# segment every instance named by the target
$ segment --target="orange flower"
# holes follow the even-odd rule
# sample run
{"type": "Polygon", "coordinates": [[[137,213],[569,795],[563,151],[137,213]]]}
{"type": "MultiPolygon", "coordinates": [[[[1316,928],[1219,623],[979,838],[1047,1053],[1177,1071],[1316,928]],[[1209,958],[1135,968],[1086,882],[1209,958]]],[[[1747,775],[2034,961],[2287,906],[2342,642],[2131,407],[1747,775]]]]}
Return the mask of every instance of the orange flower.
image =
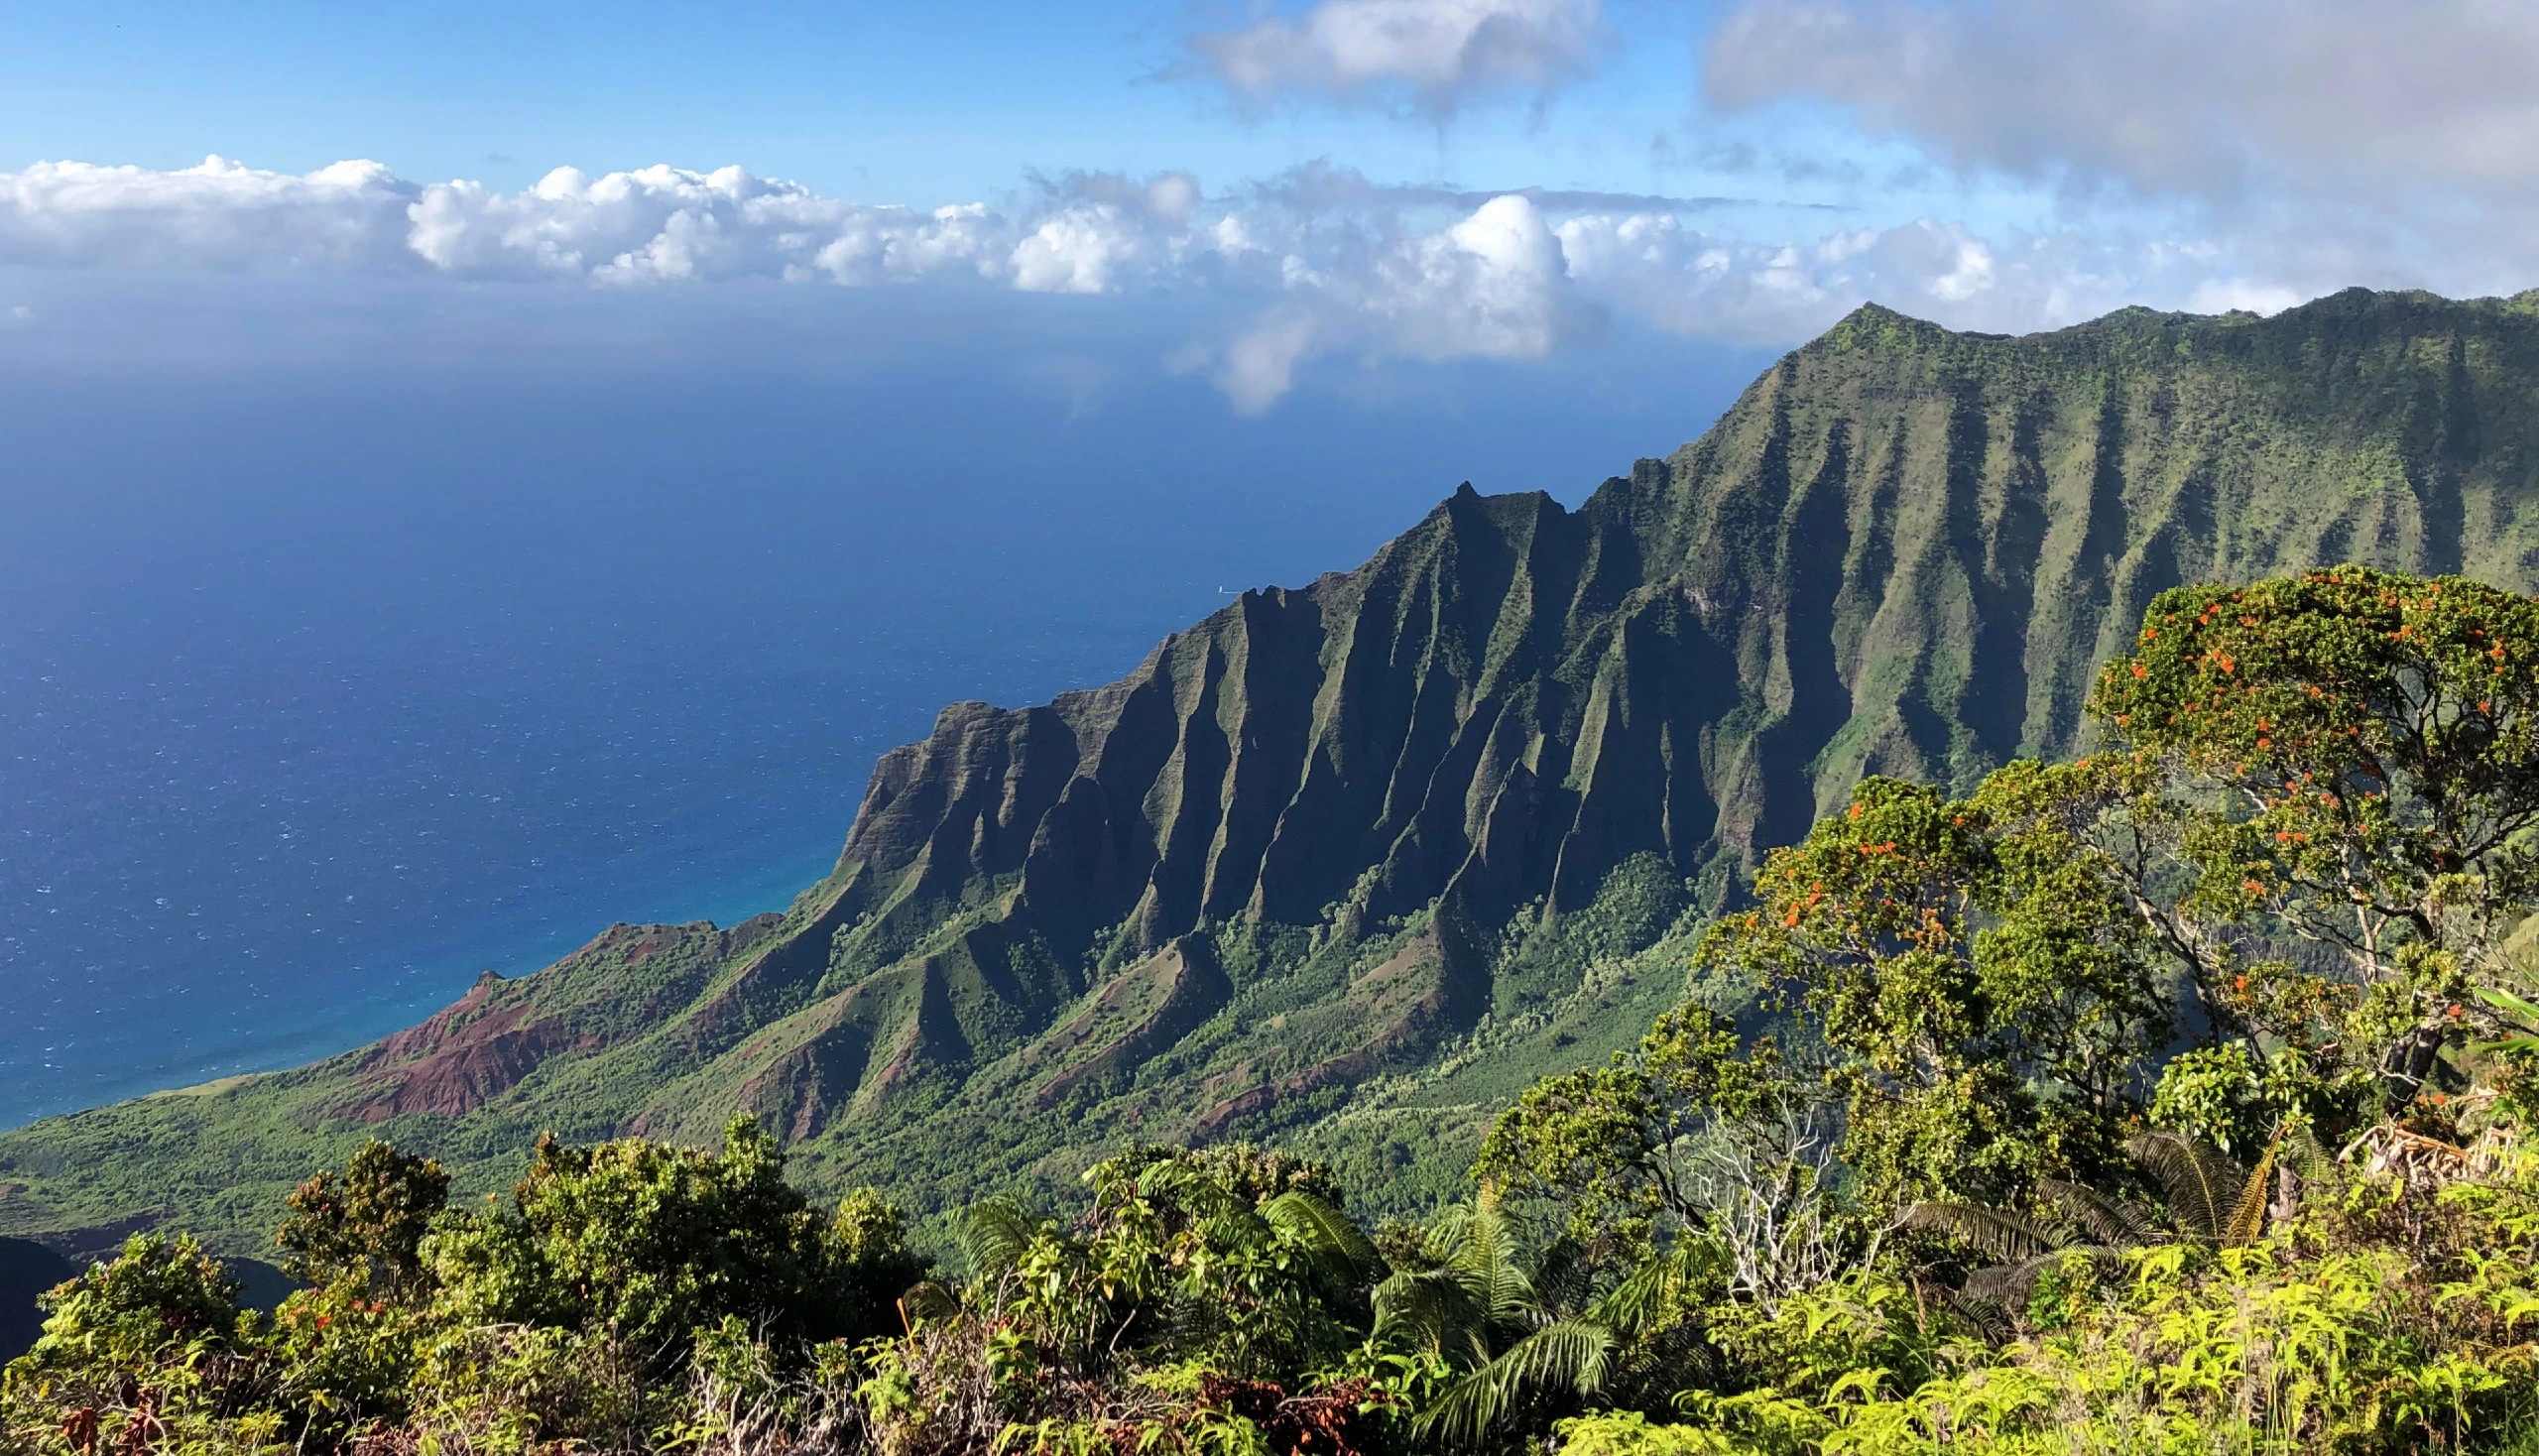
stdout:
{"type": "Polygon", "coordinates": [[[2147,676],[2147,668],[2142,665],[2137,663],[2131,666],[2132,675],[2138,678],[2147,676]]]}

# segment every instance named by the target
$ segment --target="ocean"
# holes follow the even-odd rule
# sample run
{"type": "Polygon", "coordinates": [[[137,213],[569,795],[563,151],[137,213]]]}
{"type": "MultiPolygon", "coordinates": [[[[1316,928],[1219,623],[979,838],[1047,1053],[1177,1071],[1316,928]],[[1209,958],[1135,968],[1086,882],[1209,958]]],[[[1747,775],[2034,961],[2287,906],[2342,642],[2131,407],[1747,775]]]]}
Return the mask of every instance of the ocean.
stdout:
{"type": "Polygon", "coordinates": [[[604,348],[580,338],[569,348],[387,360],[354,348],[260,363],[182,356],[125,364],[0,358],[0,1125],[341,1051],[429,1014],[485,969],[528,973],[617,921],[734,919],[782,906],[830,867],[878,754],[923,733],[946,701],[1031,702],[1125,673],[1161,635],[1214,611],[1235,591],[1350,567],[1468,478],[1485,492],[1544,488],[1574,505],[1605,476],[1699,433],[1757,360],[1647,339],[1556,366],[1402,366],[1303,391],[1263,420],[1236,417],[1201,376],[1060,350],[994,363],[958,350],[878,367],[829,352],[604,348]]]}

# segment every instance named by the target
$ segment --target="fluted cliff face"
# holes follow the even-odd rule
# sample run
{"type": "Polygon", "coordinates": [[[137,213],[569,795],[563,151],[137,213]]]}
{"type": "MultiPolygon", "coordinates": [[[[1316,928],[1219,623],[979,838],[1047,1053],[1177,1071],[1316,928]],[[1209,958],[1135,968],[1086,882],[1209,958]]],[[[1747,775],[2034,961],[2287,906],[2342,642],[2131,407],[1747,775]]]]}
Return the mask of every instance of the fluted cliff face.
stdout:
{"type": "MultiPolygon", "coordinates": [[[[186,1118],[276,1117],[321,1141],[359,1124],[463,1156],[499,1128],[703,1136],[735,1111],[759,1115],[799,1145],[815,1176],[918,1184],[952,1198],[1030,1172],[1051,1177],[1124,1135],[1213,1138],[1366,1123],[1374,1104],[1455,1106],[1468,1128],[1516,1067],[1591,1059],[1681,987],[1681,963],[1601,971],[1735,896],[1741,872],[1874,771],[1961,784],[2010,757],[2072,750],[2091,673],[2162,587],[2347,559],[2539,585],[2539,303],[2350,293],[2266,320],[2126,312],[2051,335],[1966,336],[1869,307],[1775,365],[1697,442],[1607,482],[1573,513],[1544,495],[1481,497],[1466,487],[1353,572],[1246,596],[1162,645],[1127,679],[1027,709],[954,704],[926,738],[881,760],[834,874],[766,925],[615,931],[554,971],[480,988],[433,1022],[368,1050],[191,1103],[186,1118]]],[[[0,1221],[42,1222],[106,1185],[60,1159],[0,1221]]],[[[119,1116],[114,1109],[0,1139],[0,1159],[21,1170],[119,1116]]]]}

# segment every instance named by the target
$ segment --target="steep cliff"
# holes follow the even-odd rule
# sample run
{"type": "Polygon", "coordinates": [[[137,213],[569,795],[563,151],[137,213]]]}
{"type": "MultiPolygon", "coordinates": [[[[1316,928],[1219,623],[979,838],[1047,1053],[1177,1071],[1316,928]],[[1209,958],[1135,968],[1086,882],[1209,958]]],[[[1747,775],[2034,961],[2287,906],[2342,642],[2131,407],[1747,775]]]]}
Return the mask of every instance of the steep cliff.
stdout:
{"type": "Polygon", "coordinates": [[[0,1229],[40,1229],[131,1213],[137,1189],[193,1222],[243,1223],[309,1164],[373,1129],[480,1170],[534,1130],[703,1137],[736,1112],[781,1128],[815,1178],[885,1181],[926,1205],[1070,1171],[1125,1137],[1302,1139],[1405,1206],[1435,1187],[1496,1100],[1533,1071],[1595,1058],[1683,991],[1683,942],[1764,847],[1791,839],[1867,772],[1962,784],[2010,757],[2071,750],[2091,669],[2162,587],[2347,559],[2539,585],[2539,296],[2467,303],[2354,291],[2266,319],[2124,312],[2056,333],[2010,338],[1955,333],[1870,306],[1776,364],[1699,441],[1604,484],[1573,512],[1545,496],[1455,495],[1354,571],[1245,597],[1162,645],[1126,680],[1024,709],[962,703],[878,765],[835,871],[784,914],[740,927],[621,927],[537,977],[484,984],[422,1028],[315,1067],[56,1121],[1,1138],[0,1229]]]}

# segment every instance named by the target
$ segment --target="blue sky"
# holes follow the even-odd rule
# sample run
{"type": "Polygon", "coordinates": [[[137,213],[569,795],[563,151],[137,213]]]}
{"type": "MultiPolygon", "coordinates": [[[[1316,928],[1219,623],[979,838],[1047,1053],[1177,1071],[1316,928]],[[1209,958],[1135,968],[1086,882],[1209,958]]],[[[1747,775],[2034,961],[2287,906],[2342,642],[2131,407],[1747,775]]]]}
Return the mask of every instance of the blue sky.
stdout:
{"type": "Polygon", "coordinates": [[[0,351],[97,347],[73,313],[118,280],[301,278],[321,312],[369,290],[454,289],[893,287],[1167,300],[1185,323],[1149,368],[1209,376],[1236,412],[1266,414],[1307,374],[1334,367],[1538,361],[1635,329],[1740,348],[1793,344],[1867,299],[1963,326],[2016,330],[2069,323],[2118,305],[2270,309],[2353,283],[2484,294],[2539,282],[2539,10],[2485,0],[1283,0],[1007,4],[207,4],[108,0],[19,5],[0,15],[0,351]]]}
{"type": "Polygon", "coordinates": [[[541,4],[209,5],[108,1],[11,6],[0,33],[0,160],[72,159],[181,168],[211,152],[300,173],[348,157],[376,158],[417,179],[468,177],[517,185],[565,163],[596,173],[663,162],[703,171],[733,163],[866,200],[931,204],[977,198],[1014,185],[1026,171],[1189,169],[1212,181],[1270,175],[1307,160],[1339,159],[1386,179],[1663,191],[1675,178],[1650,162],[1651,138],[1685,122],[1694,66],[1692,11],[1648,7],[1615,15],[1594,88],[1539,113],[1529,102],[1470,108],[1452,127],[1358,110],[1288,107],[1247,113],[1201,75],[1179,75],[1211,12],[1172,3],[1031,4],[541,4]]]}

